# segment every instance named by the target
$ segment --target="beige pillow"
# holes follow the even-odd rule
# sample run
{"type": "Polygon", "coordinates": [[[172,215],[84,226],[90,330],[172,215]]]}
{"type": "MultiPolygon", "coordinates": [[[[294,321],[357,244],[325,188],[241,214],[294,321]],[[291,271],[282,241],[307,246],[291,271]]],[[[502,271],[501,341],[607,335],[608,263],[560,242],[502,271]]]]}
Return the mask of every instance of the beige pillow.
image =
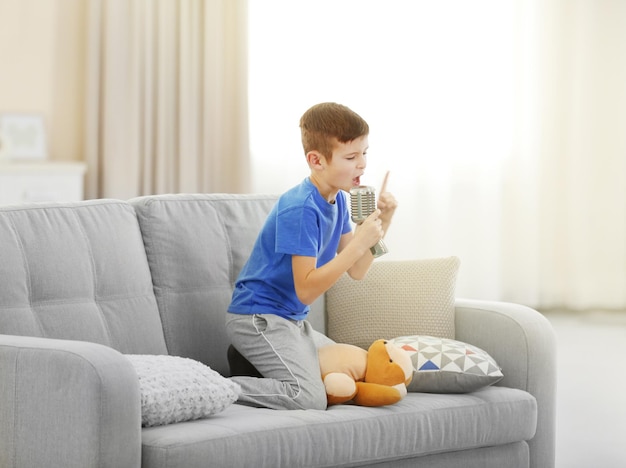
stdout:
{"type": "Polygon", "coordinates": [[[353,280],[346,274],[326,293],[326,303],[328,336],[337,342],[353,344],[366,349],[377,339],[389,339],[400,336],[415,335],[424,335],[455,339],[454,316],[455,286],[460,262],[457,257],[438,258],[403,261],[378,261],[373,263],[365,279],[359,281],[353,280]]]}

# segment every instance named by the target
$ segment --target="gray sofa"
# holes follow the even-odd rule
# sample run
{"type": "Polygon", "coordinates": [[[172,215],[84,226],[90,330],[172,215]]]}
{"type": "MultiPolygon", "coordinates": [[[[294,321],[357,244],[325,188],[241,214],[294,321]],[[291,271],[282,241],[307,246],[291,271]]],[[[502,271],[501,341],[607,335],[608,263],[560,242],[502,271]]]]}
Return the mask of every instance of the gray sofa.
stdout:
{"type": "MultiPolygon", "coordinates": [[[[378,408],[339,405],[324,411],[275,411],[234,404],[221,413],[205,419],[142,429],[138,376],[123,354],[169,354],[193,358],[228,376],[227,351],[224,318],[234,280],[245,261],[260,225],[274,202],[274,196],[213,194],[209,195],[162,195],[125,201],[95,200],[69,204],[27,205],[0,208],[0,466],[4,468],[173,467],[255,467],[354,466],[494,468],[517,467],[548,468],[554,466],[555,418],[555,345],[551,327],[542,315],[522,305],[458,299],[456,307],[456,338],[487,350],[502,366],[505,377],[498,384],[469,394],[444,395],[411,393],[397,405],[378,408]]],[[[324,326],[323,303],[318,304],[310,319],[320,331],[324,326]]]]}

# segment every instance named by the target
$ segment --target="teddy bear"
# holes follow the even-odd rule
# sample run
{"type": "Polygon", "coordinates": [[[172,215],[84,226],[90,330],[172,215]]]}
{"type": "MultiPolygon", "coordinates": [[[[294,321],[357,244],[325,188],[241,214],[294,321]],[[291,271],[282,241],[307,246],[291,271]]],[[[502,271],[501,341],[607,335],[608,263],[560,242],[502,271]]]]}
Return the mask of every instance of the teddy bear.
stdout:
{"type": "Polygon", "coordinates": [[[383,339],[373,342],[367,351],[355,345],[338,343],[327,345],[318,349],[318,353],[322,378],[325,386],[329,405],[339,404],[351,401],[360,406],[381,406],[393,404],[401,400],[407,393],[406,387],[412,379],[413,371],[411,359],[407,351],[383,339]]]}

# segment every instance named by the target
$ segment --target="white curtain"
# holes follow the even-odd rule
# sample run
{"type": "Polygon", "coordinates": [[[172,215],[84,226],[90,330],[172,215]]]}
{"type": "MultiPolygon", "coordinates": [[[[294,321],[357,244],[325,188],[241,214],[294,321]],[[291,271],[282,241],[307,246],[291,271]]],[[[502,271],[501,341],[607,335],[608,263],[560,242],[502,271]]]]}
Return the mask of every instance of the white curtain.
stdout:
{"type": "Polygon", "coordinates": [[[533,298],[532,302],[544,308],[589,309],[626,309],[626,131],[626,3],[618,0],[537,1],[532,9],[527,2],[519,2],[525,23],[519,34],[529,50],[529,60],[519,65],[536,70],[520,81],[523,89],[516,107],[519,133],[514,141],[519,154],[513,153],[507,182],[527,180],[527,186],[518,182],[518,191],[509,190],[507,243],[503,254],[507,283],[506,297],[514,299],[533,298]],[[521,224],[516,216],[518,209],[524,212],[521,224]],[[516,272],[517,264],[525,267],[516,272]],[[529,237],[518,235],[526,231],[529,237]]]}
{"type": "Polygon", "coordinates": [[[107,197],[124,199],[139,195],[174,192],[242,192],[249,188],[249,155],[247,101],[247,15],[246,0],[89,0],[87,24],[87,132],[85,146],[88,173],[86,188],[88,198],[107,197]]]}
{"type": "Polygon", "coordinates": [[[619,0],[448,0],[440,2],[421,0],[325,0],[307,1],[267,0],[250,3],[250,129],[255,192],[284,191],[308,174],[299,140],[298,119],[304,110],[318,101],[338,101],[354,109],[370,122],[370,155],[364,183],[378,187],[387,168],[391,170],[389,186],[401,203],[387,239],[391,259],[458,255],[462,261],[457,289],[458,296],[519,302],[538,308],[597,309],[626,309],[626,52],[626,3],[619,0]]]}

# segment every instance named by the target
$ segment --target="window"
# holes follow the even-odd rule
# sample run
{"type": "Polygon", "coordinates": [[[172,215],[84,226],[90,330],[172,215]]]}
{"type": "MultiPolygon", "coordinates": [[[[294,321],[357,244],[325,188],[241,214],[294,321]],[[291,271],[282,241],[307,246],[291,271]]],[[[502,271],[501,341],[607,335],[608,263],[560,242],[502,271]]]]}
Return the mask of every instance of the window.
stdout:
{"type": "MultiPolygon", "coordinates": [[[[498,215],[499,165],[510,155],[513,123],[514,57],[514,2],[498,0],[450,0],[443,2],[408,0],[320,0],[310,1],[267,0],[249,2],[250,125],[255,192],[282,193],[308,175],[299,136],[298,120],[307,107],[322,101],[335,101],[349,106],[370,123],[368,167],[361,183],[379,187],[386,170],[391,170],[389,187],[401,204],[386,243],[392,248],[388,258],[415,258],[452,254],[462,256],[463,261],[485,261],[483,246],[497,247],[497,239],[491,239],[492,226],[481,218],[474,221],[480,226],[468,235],[481,239],[479,245],[471,239],[460,240],[455,232],[459,220],[467,221],[476,213],[496,223],[498,215]]],[[[496,252],[490,257],[496,266],[496,252]]]]}

